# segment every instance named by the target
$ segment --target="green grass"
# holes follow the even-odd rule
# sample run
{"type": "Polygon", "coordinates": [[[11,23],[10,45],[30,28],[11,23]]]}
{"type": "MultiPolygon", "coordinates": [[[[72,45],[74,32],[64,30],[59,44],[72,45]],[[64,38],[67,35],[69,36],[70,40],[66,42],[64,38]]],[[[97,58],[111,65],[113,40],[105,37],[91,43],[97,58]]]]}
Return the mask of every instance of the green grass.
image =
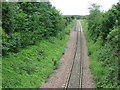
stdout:
{"type": "Polygon", "coordinates": [[[101,45],[101,40],[98,39],[95,43],[93,39],[91,39],[89,32],[88,28],[87,30],[87,25],[88,25],[86,20],[81,20],[82,25],[84,30],[85,36],[87,40],[88,52],[88,54],[90,58],[90,66],[94,79],[96,83],[96,87],[99,88],[119,88],[118,84],[117,83],[117,74],[118,76],[117,71],[118,73],[117,68],[117,57],[115,55],[114,50],[110,47],[109,43],[107,43],[103,45],[101,45]]]}
{"type": "Polygon", "coordinates": [[[107,68],[105,67],[103,67],[103,65],[101,61],[99,61],[99,56],[100,50],[99,52],[100,48],[100,45],[98,43],[94,43],[91,41],[89,41],[88,44],[88,54],[90,57],[90,67],[92,71],[92,73],[94,76],[94,78],[96,82],[97,87],[101,87],[101,85],[98,85],[104,81],[104,75],[106,74],[107,70],[107,68]]]}
{"type": "Polygon", "coordinates": [[[51,39],[56,42],[52,43],[54,42],[45,41],[42,41],[39,45],[35,46],[32,46],[28,48],[23,50],[17,54],[11,54],[10,56],[3,58],[3,87],[21,87],[19,88],[26,87],[30,87],[30,88],[34,87],[39,87],[41,82],[45,80],[44,79],[48,78],[51,73],[53,72],[54,66],[54,62],[51,60],[55,57],[57,57],[59,59],[64,49],[65,45],[64,43],[65,43],[67,39],[61,42],[56,39],[58,38],[53,38],[51,39]]]}
{"type": "MultiPolygon", "coordinates": [[[[2,87],[5,88],[39,88],[41,85],[43,81],[47,81],[45,80],[50,77],[51,73],[53,73],[54,69],[58,66],[58,62],[61,57],[63,52],[64,52],[64,48],[68,47],[67,46],[66,43],[68,40],[70,35],[66,34],[64,39],[61,40],[61,39],[55,37],[51,37],[47,40],[44,40],[42,41],[38,44],[33,46],[29,46],[26,48],[22,50],[18,53],[10,53],[9,56],[6,56],[2,58],[2,64],[3,62],[2,69],[2,87]],[[52,59],[57,59],[57,61],[56,65],[54,64],[54,60],[52,59]]],[[[73,22],[68,26],[66,28],[66,33],[70,31],[70,30],[73,26],[73,22]]]]}

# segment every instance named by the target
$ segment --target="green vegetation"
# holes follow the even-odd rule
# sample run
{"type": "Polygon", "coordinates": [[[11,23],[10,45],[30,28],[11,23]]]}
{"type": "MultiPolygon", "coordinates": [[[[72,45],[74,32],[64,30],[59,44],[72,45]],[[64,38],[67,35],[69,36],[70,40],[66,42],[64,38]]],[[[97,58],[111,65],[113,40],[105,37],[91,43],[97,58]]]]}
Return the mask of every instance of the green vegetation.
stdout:
{"type": "Polygon", "coordinates": [[[120,11],[120,5],[119,3],[115,5],[113,5],[113,7],[106,12],[101,12],[100,10],[100,6],[93,3],[90,9],[90,15],[89,15],[87,20],[83,20],[82,23],[86,38],[87,38],[88,45],[89,51],[88,49],[88,54],[90,57],[90,67],[92,70],[93,76],[94,74],[94,80],[95,78],[97,88],[120,88],[120,74],[119,65],[120,67],[119,53],[120,53],[118,49],[119,48],[118,45],[118,34],[120,34],[118,31],[119,29],[120,31],[120,15],[119,17],[120,11]]]}
{"type": "Polygon", "coordinates": [[[74,22],[73,20],[69,18],[71,20],[70,21],[62,16],[59,11],[54,8],[49,2],[2,2],[2,27],[0,30],[1,33],[2,31],[2,57],[3,55],[2,62],[2,87],[5,88],[38,88],[40,87],[42,82],[49,78],[52,72],[57,68],[59,59],[61,58],[63,51],[64,53],[64,48],[66,47],[66,43],[68,40],[70,31],[73,26],[74,22]]]}
{"type": "Polygon", "coordinates": [[[68,40],[68,35],[65,40],[60,41],[59,39],[55,38],[51,38],[48,40],[41,41],[40,44],[33,46],[27,47],[26,49],[22,50],[18,53],[16,54],[12,54],[7,57],[3,58],[3,87],[10,88],[10,87],[15,88],[28,88],[26,87],[32,88],[36,88],[40,87],[41,83],[42,82],[47,78],[48,78],[53,71],[54,67],[55,69],[54,62],[51,60],[54,58],[60,59],[61,56],[65,46],[66,41],[68,40]]]}
{"type": "Polygon", "coordinates": [[[56,7],[52,7],[52,5],[48,2],[38,2],[40,3],[34,2],[2,2],[2,25],[3,31],[2,29],[3,35],[3,47],[2,51],[3,55],[4,56],[9,54],[9,52],[19,52],[20,49],[30,45],[34,45],[36,44],[43,39],[46,39],[52,36],[57,36],[58,34],[62,34],[64,33],[60,33],[64,30],[65,26],[65,24],[64,24],[66,20],[65,20],[59,12],[59,11],[54,8],[56,7]]]}
{"type": "Polygon", "coordinates": [[[66,18],[77,19],[82,19],[86,18],[86,16],[80,15],[62,15],[66,18]]]}
{"type": "Polygon", "coordinates": [[[50,77],[50,75],[56,67],[57,64],[58,64],[58,60],[61,58],[63,51],[64,53],[64,49],[66,46],[66,42],[68,41],[69,37],[68,33],[71,29],[73,26],[73,21],[72,23],[68,25],[65,29],[66,33],[65,38],[61,40],[59,38],[53,37],[48,38],[50,39],[44,40],[43,40],[39,43],[37,45],[29,46],[22,50],[18,53],[11,53],[9,56],[3,57],[3,87],[6,88],[39,88],[42,82],[46,80],[46,78],[50,77]],[[57,59],[57,62],[55,65],[53,59],[57,59]]]}

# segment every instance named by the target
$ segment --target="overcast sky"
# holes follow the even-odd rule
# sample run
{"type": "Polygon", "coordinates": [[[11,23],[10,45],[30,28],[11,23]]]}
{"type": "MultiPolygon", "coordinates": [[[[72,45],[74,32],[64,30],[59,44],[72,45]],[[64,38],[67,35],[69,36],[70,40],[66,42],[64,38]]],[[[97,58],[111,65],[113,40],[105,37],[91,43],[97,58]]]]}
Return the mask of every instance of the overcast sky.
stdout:
{"type": "Polygon", "coordinates": [[[102,10],[106,10],[105,11],[111,8],[113,4],[115,4],[120,0],[48,0],[50,1],[52,5],[56,7],[56,9],[60,10],[63,15],[85,15],[89,14],[88,7],[89,9],[90,4],[95,3],[100,4],[98,5],[102,5],[102,10]]]}

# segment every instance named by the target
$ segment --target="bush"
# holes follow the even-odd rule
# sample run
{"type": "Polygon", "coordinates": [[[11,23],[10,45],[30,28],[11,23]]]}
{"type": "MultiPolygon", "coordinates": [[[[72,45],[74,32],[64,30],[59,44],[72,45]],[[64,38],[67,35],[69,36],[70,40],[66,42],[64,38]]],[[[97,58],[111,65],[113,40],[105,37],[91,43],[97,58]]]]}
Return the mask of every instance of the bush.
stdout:
{"type": "Polygon", "coordinates": [[[64,30],[65,26],[64,24],[65,20],[58,10],[50,4],[50,2],[2,2],[2,22],[3,34],[3,50],[2,48],[3,56],[4,56],[8,54],[8,52],[19,52],[20,49],[30,45],[34,45],[38,43],[43,39],[47,39],[52,36],[58,36],[64,30]]]}

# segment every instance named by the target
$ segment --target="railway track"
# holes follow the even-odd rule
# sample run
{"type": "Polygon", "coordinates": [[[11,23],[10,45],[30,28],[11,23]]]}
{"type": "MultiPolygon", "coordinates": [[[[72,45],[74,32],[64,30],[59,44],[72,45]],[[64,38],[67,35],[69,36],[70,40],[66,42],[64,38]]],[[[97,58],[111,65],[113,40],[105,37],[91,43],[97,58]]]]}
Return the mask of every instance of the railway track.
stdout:
{"type": "Polygon", "coordinates": [[[73,54],[74,52],[74,57],[71,65],[69,74],[66,82],[65,87],[64,89],[67,90],[67,88],[82,88],[82,83],[83,75],[83,71],[82,62],[83,64],[82,55],[82,41],[81,30],[82,30],[81,26],[80,21],[77,21],[75,27],[74,26],[74,30],[77,34],[76,39],[76,44],[73,54]]]}

